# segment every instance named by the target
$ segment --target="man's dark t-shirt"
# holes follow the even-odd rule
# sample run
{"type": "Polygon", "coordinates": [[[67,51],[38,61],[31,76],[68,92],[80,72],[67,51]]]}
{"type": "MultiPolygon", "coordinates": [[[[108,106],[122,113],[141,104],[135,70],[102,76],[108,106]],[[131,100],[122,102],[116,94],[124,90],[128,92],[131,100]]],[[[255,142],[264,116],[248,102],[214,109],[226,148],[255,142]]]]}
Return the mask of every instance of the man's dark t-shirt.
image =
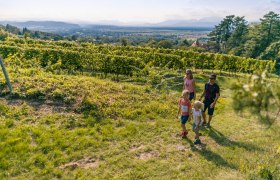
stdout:
{"type": "Polygon", "coordinates": [[[215,82],[212,86],[208,81],[205,85],[205,101],[212,102],[214,101],[216,97],[216,93],[220,93],[220,89],[218,85],[215,82]]]}

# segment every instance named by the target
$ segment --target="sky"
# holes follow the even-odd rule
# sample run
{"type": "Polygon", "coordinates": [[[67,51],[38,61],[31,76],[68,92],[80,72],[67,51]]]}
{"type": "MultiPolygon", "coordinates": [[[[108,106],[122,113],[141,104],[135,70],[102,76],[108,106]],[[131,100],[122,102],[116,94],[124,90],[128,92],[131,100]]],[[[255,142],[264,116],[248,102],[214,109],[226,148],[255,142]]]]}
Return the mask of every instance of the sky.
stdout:
{"type": "Polygon", "coordinates": [[[35,20],[51,20],[73,22],[82,22],[86,23],[99,22],[109,22],[116,21],[126,23],[156,23],[168,20],[198,20],[202,19],[213,20],[232,14],[240,16],[245,16],[245,19],[249,21],[255,21],[257,20],[270,11],[280,13],[280,0],[23,0],[0,0],[0,20],[14,20],[18,21],[35,20]]]}

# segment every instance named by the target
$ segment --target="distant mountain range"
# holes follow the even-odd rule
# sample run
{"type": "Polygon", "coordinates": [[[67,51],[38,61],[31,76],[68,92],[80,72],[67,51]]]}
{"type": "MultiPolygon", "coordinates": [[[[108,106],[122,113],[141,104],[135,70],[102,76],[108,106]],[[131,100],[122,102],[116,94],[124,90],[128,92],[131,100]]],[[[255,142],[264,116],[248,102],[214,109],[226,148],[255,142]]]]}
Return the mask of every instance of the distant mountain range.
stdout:
{"type": "Polygon", "coordinates": [[[217,26],[222,19],[223,18],[217,17],[208,17],[210,18],[205,18],[197,20],[179,20],[173,19],[175,20],[169,20],[158,23],[126,23],[119,21],[101,21],[93,24],[106,25],[124,26],[135,27],[139,26],[142,27],[194,27],[213,28],[216,24],[217,26]]]}
{"type": "Polygon", "coordinates": [[[216,25],[218,25],[220,21],[216,20],[209,21],[203,20],[170,20],[155,24],[151,24],[151,26],[155,26],[170,27],[197,27],[212,28],[216,25]]]}
{"type": "Polygon", "coordinates": [[[49,31],[62,31],[72,29],[76,29],[81,28],[81,26],[77,24],[68,23],[64,22],[50,21],[28,21],[24,22],[8,21],[0,21],[0,24],[7,25],[5,24],[9,24],[15,26],[19,28],[23,28],[25,27],[31,30],[49,31]]]}
{"type": "Polygon", "coordinates": [[[176,27],[183,28],[205,28],[210,29],[212,28],[219,23],[220,20],[216,19],[212,19],[192,20],[170,20],[159,23],[153,23],[155,24],[150,23],[136,24],[128,24],[117,21],[110,21],[88,24],[78,24],[64,22],[52,21],[28,21],[24,22],[8,21],[0,21],[0,25],[1,24],[5,25],[8,24],[21,28],[25,27],[32,30],[36,30],[52,32],[62,31],[66,31],[76,29],[83,29],[90,28],[98,26],[109,26],[113,27],[115,26],[120,28],[121,27],[140,27],[163,28],[161,27],[172,28],[176,27]]]}

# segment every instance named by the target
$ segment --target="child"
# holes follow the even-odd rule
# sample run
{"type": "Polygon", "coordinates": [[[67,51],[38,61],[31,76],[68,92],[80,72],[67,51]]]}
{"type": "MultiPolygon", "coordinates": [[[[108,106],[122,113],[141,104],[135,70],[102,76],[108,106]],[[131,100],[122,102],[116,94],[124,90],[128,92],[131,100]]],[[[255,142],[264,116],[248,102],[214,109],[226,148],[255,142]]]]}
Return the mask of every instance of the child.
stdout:
{"type": "Polygon", "coordinates": [[[182,134],[182,138],[186,138],[186,137],[188,133],[186,129],[186,127],[185,125],[189,118],[189,116],[191,112],[191,103],[189,99],[189,91],[187,90],[183,90],[182,95],[182,96],[179,100],[179,107],[177,117],[178,119],[180,112],[181,114],[181,120],[182,134]]]}
{"type": "Polygon", "coordinates": [[[195,101],[194,104],[194,108],[192,108],[192,112],[194,121],[193,126],[193,130],[195,133],[196,134],[194,144],[200,144],[201,142],[201,140],[199,138],[199,131],[201,124],[202,126],[203,120],[202,115],[203,107],[203,103],[202,103],[199,101],[195,101]]]}
{"type": "Polygon", "coordinates": [[[189,91],[190,95],[189,94],[189,99],[191,102],[194,98],[195,99],[196,94],[195,91],[195,80],[194,80],[192,71],[189,69],[187,69],[186,72],[186,74],[184,78],[184,89],[189,91]]]}

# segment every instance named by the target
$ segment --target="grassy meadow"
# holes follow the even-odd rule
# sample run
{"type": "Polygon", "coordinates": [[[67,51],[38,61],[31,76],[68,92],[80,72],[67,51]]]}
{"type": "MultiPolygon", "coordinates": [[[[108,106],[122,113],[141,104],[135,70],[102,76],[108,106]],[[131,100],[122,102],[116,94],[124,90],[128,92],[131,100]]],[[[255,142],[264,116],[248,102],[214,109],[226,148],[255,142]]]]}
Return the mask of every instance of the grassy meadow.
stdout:
{"type": "MultiPolygon", "coordinates": [[[[8,68],[14,90],[14,94],[7,93],[7,87],[1,85],[0,112],[0,178],[5,179],[280,179],[280,137],[279,122],[270,127],[260,124],[256,118],[248,114],[237,114],[232,107],[232,95],[231,84],[237,82],[237,77],[218,76],[218,82],[221,88],[221,95],[216,107],[211,129],[202,128],[202,145],[193,145],[194,134],[191,130],[191,123],[186,124],[189,131],[188,139],[181,139],[180,135],[181,129],[179,120],[175,118],[177,111],[177,103],[181,93],[183,73],[169,70],[153,71],[148,77],[136,78],[120,77],[116,79],[113,75],[106,78],[101,76],[71,75],[55,74],[44,71],[39,68],[8,68]]],[[[207,80],[208,74],[200,72],[195,74],[198,96],[202,92],[204,84],[207,80]]],[[[1,84],[5,83],[1,73],[1,84]]]]}

